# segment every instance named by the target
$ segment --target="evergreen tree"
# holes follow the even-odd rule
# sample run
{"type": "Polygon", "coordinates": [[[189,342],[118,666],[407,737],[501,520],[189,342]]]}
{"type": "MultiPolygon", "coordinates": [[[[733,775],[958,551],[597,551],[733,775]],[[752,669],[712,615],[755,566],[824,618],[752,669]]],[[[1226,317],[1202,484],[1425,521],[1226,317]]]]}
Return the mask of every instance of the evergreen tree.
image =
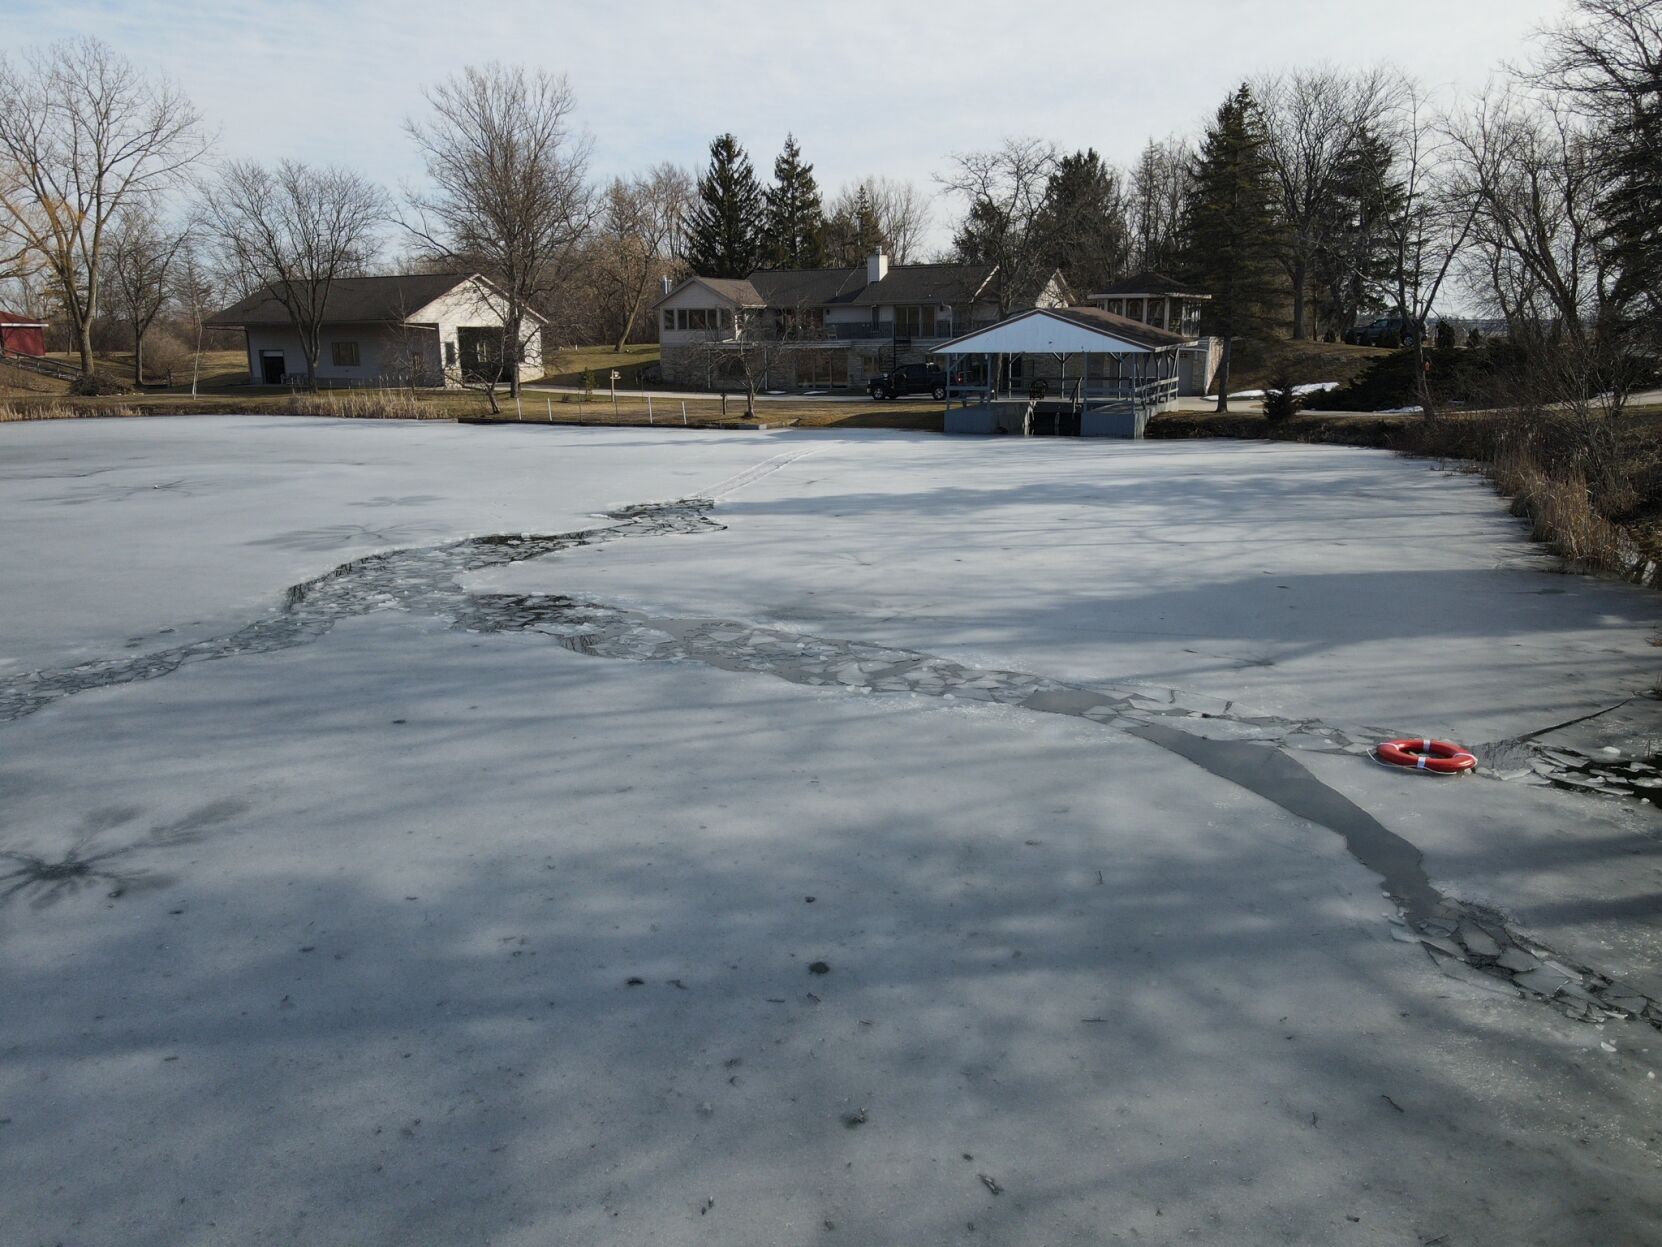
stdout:
{"type": "Polygon", "coordinates": [[[811,164],[802,162],[800,149],[793,136],[788,134],[784,147],[774,164],[774,184],[766,191],[763,244],[764,262],[767,266],[788,269],[818,268],[824,265],[826,248],[823,205],[811,164]]]}
{"type": "Polygon", "coordinates": [[[863,264],[866,258],[885,244],[876,206],[867,186],[862,182],[857,188],[850,203],[846,191],[840,198],[841,206],[826,223],[824,233],[828,264],[847,267],[863,264]]]}
{"type": "Polygon", "coordinates": [[[1636,103],[1630,113],[1601,137],[1601,167],[1607,178],[1607,187],[1599,203],[1604,219],[1604,237],[1616,274],[1611,302],[1623,317],[1647,330],[1653,343],[1662,341],[1662,230],[1658,229],[1659,204],[1662,200],[1662,81],[1658,81],[1653,92],[1636,103]]]}
{"type": "Polygon", "coordinates": [[[963,223],[954,235],[953,250],[958,262],[968,264],[996,264],[1003,242],[1012,228],[1009,218],[1000,208],[989,200],[981,199],[973,203],[963,223]]]}
{"type": "Polygon", "coordinates": [[[1318,321],[1340,336],[1354,325],[1363,309],[1374,310],[1378,301],[1370,293],[1389,286],[1397,260],[1390,225],[1402,217],[1406,191],[1394,172],[1395,154],[1389,139],[1371,129],[1364,134],[1336,172],[1334,191],[1322,231],[1325,241],[1315,255],[1313,273],[1318,321]]]}
{"type": "Polygon", "coordinates": [[[1276,224],[1273,210],[1274,190],[1263,152],[1265,141],[1260,117],[1249,87],[1243,83],[1219,108],[1192,167],[1191,190],[1183,219],[1183,276],[1213,297],[1203,314],[1203,329],[1225,341],[1217,381],[1219,388],[1217,411],[1227,411],[1230,368],[1234,338],[1262,336],[1269,306],[1278,287],[1275,268],[1276,224]]]}
{"type": "Polygon", "coordinates": [[[1131,249],[1124,192],[1119,175],[1092,149],[1063,157],[1047,181],[1044,202],[1035,224],[1041,238],[1042,262],[1046,269],[1061,268],[1074,289],[1087,292],[1100,288],[1124,272],[1131,249]]]}
{"type": "Polygon", "coordinates": [[[687,221],[683,258],[698,275],[728,278],[742,278],[758,266],[762,247],[763,193],[748,157],[733,134],[719,135],[710,145],[710,164],[706,173],[698,179],[696,199],[687,221]]]}

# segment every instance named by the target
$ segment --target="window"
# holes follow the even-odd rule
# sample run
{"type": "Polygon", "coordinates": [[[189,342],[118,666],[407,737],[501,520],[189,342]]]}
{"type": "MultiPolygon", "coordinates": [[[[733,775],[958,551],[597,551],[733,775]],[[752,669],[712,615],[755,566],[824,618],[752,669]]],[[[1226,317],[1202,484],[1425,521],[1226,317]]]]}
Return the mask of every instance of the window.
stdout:
{"type": "Polygon", "coordinates": [[[445,359],[445,367],[456,367],[458,360],[458,346],[456,341],[446,341],[444,345],[445,359]]]}
{"type": "Polygon", "coordinates": [[[332,362],[335,367],[357,367],[360,362],[359,344],[354,341],[337,341],[332,344],[332,362]]]}
{"type": "Polygon", "coordinates": [[[672,309],[665,309],[663,313],[663,329],[666,331],[674,331],[676,327],[675,318],[675,311],[672,309]]]}
{"type": "Polygon", "coordinates": [[[845,352],[829,351],[804,351],[796,356],[796,379],[799,386],[846,386],[848,382],[848,358],[845,352]]]}
{"type": "Polygon", "coordinates": [[[931,304],[920,306],[895,306],[895,335],[902,338],[931,337],[936,336],[937,308],[931,304]]]}

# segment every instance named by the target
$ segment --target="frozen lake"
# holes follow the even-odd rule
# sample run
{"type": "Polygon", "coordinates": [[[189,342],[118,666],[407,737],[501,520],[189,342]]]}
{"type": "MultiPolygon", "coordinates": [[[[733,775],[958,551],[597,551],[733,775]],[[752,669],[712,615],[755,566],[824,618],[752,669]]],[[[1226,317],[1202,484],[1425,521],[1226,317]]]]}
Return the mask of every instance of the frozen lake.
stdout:
{"type": "Polygon", "coordinates": [[[0,427],[0,1198],[8,1240],[27,1244],[1068,1243],[1551,1244],[1662,1241],[1662,905],[1656,807],[1549,785],[1568,750],[1622,768],[1651,753],[1661,655],[1655,594],[1556,572],[1484,484],[1374,451],[1220,442],[1123,444],[828,433],[715,434],[190,417],[0,427]],[[1384,732],[1460,739],[1488,763],[1480,776],[1445,783],[1382,768],[1364,752],[1384,732]]]}

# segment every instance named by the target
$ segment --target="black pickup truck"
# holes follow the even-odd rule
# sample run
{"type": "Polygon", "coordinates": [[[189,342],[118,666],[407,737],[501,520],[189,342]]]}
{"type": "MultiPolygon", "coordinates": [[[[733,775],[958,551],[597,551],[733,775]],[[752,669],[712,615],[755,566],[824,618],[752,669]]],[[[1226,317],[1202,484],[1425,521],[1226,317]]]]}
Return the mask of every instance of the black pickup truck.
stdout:
{"type": "Polygon", "coordinates": [[[1380,347],[1412,346],[1424,332],[1424,322],[1413,322],[1402,316],[1391,316],[1377,319],[1367,324],[1348,331],[1343,335],[1343,340],[1350,344],[1380,347]]]}
{"type": "Polygon", "coordinates": [[[945,398],[948,381],[947,373],[942,369],[928,364],[906,364],[898,367],[887,374],[871,379],[868,387],[871,397],[878,400],[898,398],[913,394],[929,393],[937,401],[945,398]]]}

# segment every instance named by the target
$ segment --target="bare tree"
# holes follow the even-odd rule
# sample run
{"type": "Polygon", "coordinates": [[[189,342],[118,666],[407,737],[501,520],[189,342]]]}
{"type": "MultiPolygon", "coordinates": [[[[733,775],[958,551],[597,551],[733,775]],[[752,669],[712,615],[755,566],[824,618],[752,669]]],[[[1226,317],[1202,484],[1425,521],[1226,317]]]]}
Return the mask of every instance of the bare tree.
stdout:
{"type": "Polygon", "coordinates": [[[1290,285],[1292,300],[1291,332],[1295,339],[1312,336],[1306,309],[1312,272],[1322,254],[1329,249],[1336,225],[1331,209],[1347,173],[1370,135],[1377,131],[1394,102],[1401,80],[1382,68],[1357,73],[1319,67],[1261,79],[1253,85],[1265,123],[1266,141],[1264,152],[1276,182],[1281,230],[1280,261],[1290,285]]]}
{"type": "Polygon", "coordinates": [[[1656,229],[1658,188],[1662,181],[1662,0],[1574,0],[1566,17],[1546,31],[1542,58],[1528,79],[1574,105],[1590,122],[1589,134],[1601,184],[1599,203],[1601,250],[1613,272],[1607,300],[1629,327],[1648,329],[1652,351],[1662,339],[1662,234],[1656,229]]]}
{"type": "MultiPolygon", "coordinates": [[[[519,366],[531,336],[542,331],[536,312],[557,314],[561,287],[569,279],[596,213],[595,198],[586,180],[590,142],[573,130],[575,99],[565,76],[494,64],[468,68],[427,92],[432,119],[405,124],[423,156],[433,190],[413,197],[406,227],[428,256],[482,276],[491,309],[501,328],[498,354],[514,396],[520,391],[519,366]]],[[[493,411],[498,408],[493,387],[486,392],[493,411]]]]}
{"type": "Polygon", "coordinates": [[[930,196],[913,181],[872,176],[863,181],[873,208],[878,230],[886,250],[898,265],[917,261],[931,219],[930,196]]]}
{"type": "Polygon", "coordinates": [[[1398,209],[1384,225],[1393,256],[1386,284],[1392,301],[1412,328],[1417,390],[1426,420],[1436,419],[1436,406],[1427,371],[1423,326],[1434,310],[1449,275],[1471,236],[1480,206],[1475,198],[1459,194],[1445,128],[1432,114],[1424,91],[1412,81],[1404,83],[1399,104],[1392,121],[1393,142],[1400,154],[1398,209]]]}
{"type": "Polygon", "coordinates": [[[620,352],[627,343],[647,297],[660,278],[676,270],[681,223],[693,192],[693,178],[687,171],[666,162],[627,181],[615,178],[604,196],[596,258],[597,275],[615,312],[618,331],[616,346],[620,352]]]}
{"type": "Polygon", "coordinates": [[[130,62],[97,39],[87,38],[53,45],[18,64],[0,55],[0,159],[9,171],[0,186],[0,238],[8,249],[34,252],[51,272],[78,351],[84,379],[93,380],[92,329],[99,311],[107,231],[113,218],[124,209],[175,187],[207,147],[196,108],[170,83],[149,80],[130,62]]]}
{"type": "Polygon", "coordinates": [[[800,301],[791,307],[739,308],[730,315],[713,315],[704,337],[693,344],[693,358],[704,370],[707,386],[725,390],[725,385],[734,384],[745,393],[747,417],[755,418],[757,392],[783,383],[786,373],[795,370],[788,362],[801,350],[824,337],[823,310],[800,301]]]}
{"type": "Polygon", "coordinates": [[[193,345],[191,395],[196,396],[199,379],[205,322],[210,309],[221,302],[219,285],[214,280],[212,268],[204,258],[198,222],[198,229],[185,232],[183,244],[171,267],[172,298],[182,313],[193,345]]]}
{"type": "Polygon", "coordinates": [[[349,169],[314,167],[286,160],[272,169],[247,161],[227,164],[209,201],[209,222],[223,263],[236,286],[246,295],[265,289],[285,310],[306,358],[308,385],[316,389],[322,330],[330,293],[337,279],[362,274],[375,249],[377,227],[386,216],[386,201],[381,189],[349,169]]]}
{"type": "Polygon", "coordinates": [[[1150,140],[1131,170],[1127,208],[1133,252],[1132,262],[1142,270],[1168,270],[1176,265],[1181,244],[1181,227],[1188,194],[1193,153],[1187,139],[1171,138],[1159,143],[1150,140]]]}
{"type": "Polygon", "coordinates": [[[127,207],[112,223],[109,244],[110,289],[112,310],[130,328],[133,345],[133,380],[135,387],[143,383],[144,338],[174,291],[174,266],[190,238],[189,226],[172,229],[164,227],[151,204],[141,203],[127,207]]]}
{"type": "Polygon", "coordinates": [[[832,263],[850,266],[863,262],[873,249],[882,248],[898,265],[919,262],[932,215],[930,195],[913,181],[874,176],[846,184],[828,203],[825,212],[828,249],[832,263]]]}
{"type": "Polygon", "coordinates": [[[1057,152],[1052,144],[1033,138],[1009,138],[995,150],[954,154],[952,168],[937,179],[947,192],[958,196],[966,203],[966,218],[956,237],[956,249],[963,259],[997,265],[994,283],[1000,314],[1006,314],[1020,297],[1039,286],[1046,275],[1043,231],[1038,226],[1050,177],[1057,165],[1057,152]]]}
{"type": "Polygon", "coordinates": [[[1536,332],[1549,322],[1561,327],[1574,343],[1584,344],[1589,323],[1596,320],[1604,301],[1603,256],[1599,243],[1598,197],[1601,185],[1594,141],[1586,126],[1558,97],[1551,95],[1530,102],[1509,91],[1480,100],[1469,115],[1449,126],[1455,192],[1479,205],[1471,242],[1480,253],[1516,336],[1536,332]]]}

